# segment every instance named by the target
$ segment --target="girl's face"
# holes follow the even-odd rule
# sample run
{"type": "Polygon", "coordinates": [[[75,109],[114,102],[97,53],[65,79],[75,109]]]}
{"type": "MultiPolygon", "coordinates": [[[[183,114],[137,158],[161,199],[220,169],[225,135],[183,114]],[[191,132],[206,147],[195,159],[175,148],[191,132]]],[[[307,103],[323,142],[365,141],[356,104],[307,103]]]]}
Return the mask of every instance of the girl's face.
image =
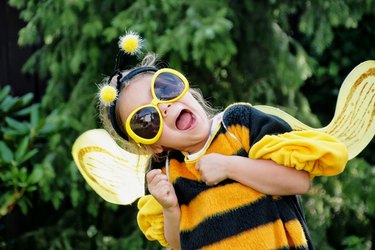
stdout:
{"type": "MultiPolygon", "coordinates": [[[[163,121],[164,125],[161,137],[155,144],[150,146],[158,153],[170,148],[190,153],[196,152],[202,148],[206,142],[209,136],[211,124],[204,109],[194,97],[188,91],[184,96],[175,102],[169,103],[157,104],[163,117],[163,121]]],[[[153,98],[151,91],[151,84],[152,74],[138,75],[133,79],[130,84],[123,89],[120,93],[118,101],[118,109],[121,120],[124,123],[133,110],[143,105],[150,104],[153,98]]]]}

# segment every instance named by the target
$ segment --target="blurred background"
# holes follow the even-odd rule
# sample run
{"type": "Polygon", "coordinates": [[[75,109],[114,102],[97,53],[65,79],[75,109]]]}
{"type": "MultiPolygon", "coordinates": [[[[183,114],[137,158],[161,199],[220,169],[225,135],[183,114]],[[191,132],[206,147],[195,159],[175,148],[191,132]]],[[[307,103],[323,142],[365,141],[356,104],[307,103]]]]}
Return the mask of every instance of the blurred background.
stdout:
{"type": "MultiPolygon", "coordinates": [[[[118,49],[116,40],[128,29],[136,31],[145,39],[145,51],[155,51],[167,65],[183,72],[194,87],[199,87],[213,105],[220,108],[236,101],[277,106],[313,127],[328,125],[333,116],[339,88],[348,73],[362,61],[375,58],[375,0],[324,0],[288,1],[266,0],[261,1],[203,0],[122,0],[0,0],[0,249],[162,249],[157,243],[146,241],[136,224],[136,206],[116,206],[105,202],[90,189],[77,170],[71,156],[71,147],[77,136],[86,130],[100,127],[97,112],[96,88],[104,76],[112,74],[118,49]]],[[[364,152],[349,162],[344,173],[336,177],[314,179],[309,193],[303,196],[306,217],[317,249],[375,249],[375,160],[373,140],[364,152]]],[[[138,60],[130,59],[124,62],[123,68],[130,68],[138,60]]]]}

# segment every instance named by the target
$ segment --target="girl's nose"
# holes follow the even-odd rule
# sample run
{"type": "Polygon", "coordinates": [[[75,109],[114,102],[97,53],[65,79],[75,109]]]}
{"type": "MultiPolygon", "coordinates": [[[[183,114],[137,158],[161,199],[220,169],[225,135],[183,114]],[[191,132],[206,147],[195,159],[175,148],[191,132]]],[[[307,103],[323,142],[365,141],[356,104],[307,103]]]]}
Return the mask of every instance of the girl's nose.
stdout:
{"type": "Polygon", "coordinates": [[[167,116],[169,108],[171,107],[171,104],[169,103],[159,103],[158,106],[161,112],[164,117],[167,116]]]}

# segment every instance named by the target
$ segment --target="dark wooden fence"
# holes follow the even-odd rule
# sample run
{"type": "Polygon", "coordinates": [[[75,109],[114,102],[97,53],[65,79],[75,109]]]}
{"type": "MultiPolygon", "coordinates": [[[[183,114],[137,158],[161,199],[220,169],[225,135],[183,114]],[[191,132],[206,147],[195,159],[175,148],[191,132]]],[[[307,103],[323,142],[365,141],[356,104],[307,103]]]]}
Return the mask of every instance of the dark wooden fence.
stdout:
{"type": "Polygon", "coordinates": [[[19,11],[7,4],[7,0],[0,0],[0,88],[6,85],[10,85],[12,90],[12,94],[16,96],[20,96],[30,92],[34,93],[34,101],[39,101],[45,89],[45,84],[43,81],[39,80],[37,75],[23,74],[21,71],[23,65],[36,48],[31,46],[20,48],[17,43],[19,30],[27,24],[19,19],[19,11]]]}

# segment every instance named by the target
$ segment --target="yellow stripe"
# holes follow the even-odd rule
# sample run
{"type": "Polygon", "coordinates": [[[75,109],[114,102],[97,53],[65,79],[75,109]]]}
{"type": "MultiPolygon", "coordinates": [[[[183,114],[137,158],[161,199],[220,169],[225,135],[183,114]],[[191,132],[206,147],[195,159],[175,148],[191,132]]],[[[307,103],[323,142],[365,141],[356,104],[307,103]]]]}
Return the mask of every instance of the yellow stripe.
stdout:
{"type": "Polygon", "coordinates": [[[179,162],[175,159],[171,159],[169,164],[170,164],[169,172],[170,178],[171,183],[175,184],[177,177],[181,177],[193,180],[199,180],[201,179],[201,175],[199,171],[195,169],[195,163],[189,164],[187,164],[183,162],[179,162]]]}
{"type": "Polygon", "coordinates": [[[213,141],[211,145],[207,150],[207,154],[212,153],[217,153],[227,155],[232,155],[242,148],[242,145],[239,144],[239,142],[227,133],[223,134],[219,134],[216,140],[213,141]]]}
{"type": "Polygon", "coordinates": [[[250,147],[250,134],[251,132],[247,126],[248,125],[244,125],[236,124],[238,125],[233,125],[229,127],[228,126],[228,131],[234,135],[235,135],[236,138],[239,139],[242,145],[241,146],[247,151],[249,151],[250,147]]]}
{"type": "Polygon", "coordinates": [[[180,229],[184,231],[189,231],[193,229],[206,218],[220,214],[228,211],[251,203],[263,197],[265,195],[238,183],[229,184],[209,189],[199,194],[195,199],[190,202],[189,206],[185,205],[181,205],[181,220],[180,229]]]}
{"type": "Polygon", "coordinates": [[[202,250],[231,250],[246,249],[250,250],[267,249],[274,249],[286,247],[291,246],[307,246],[307,242],[301,226],[298,221],[292,221],[285,224],[285,229],[281,220],[274,221],[275,222],[260,226],[255,229],[249,230],[237,235],[213,244],[209,246],[202,248],[202,250]],[[292,228],[292,233],[288,231],[292,228]]]}
{"type": "Polygon", "coordinates": [[[296,246],[306,245],[307,243],[307,241],[301,225],[298,220],[293,220],[288,222],[284,225],[286,230],[288,233],[287,237],[288,237],[289,246],[298,247],[296,246]]]}

